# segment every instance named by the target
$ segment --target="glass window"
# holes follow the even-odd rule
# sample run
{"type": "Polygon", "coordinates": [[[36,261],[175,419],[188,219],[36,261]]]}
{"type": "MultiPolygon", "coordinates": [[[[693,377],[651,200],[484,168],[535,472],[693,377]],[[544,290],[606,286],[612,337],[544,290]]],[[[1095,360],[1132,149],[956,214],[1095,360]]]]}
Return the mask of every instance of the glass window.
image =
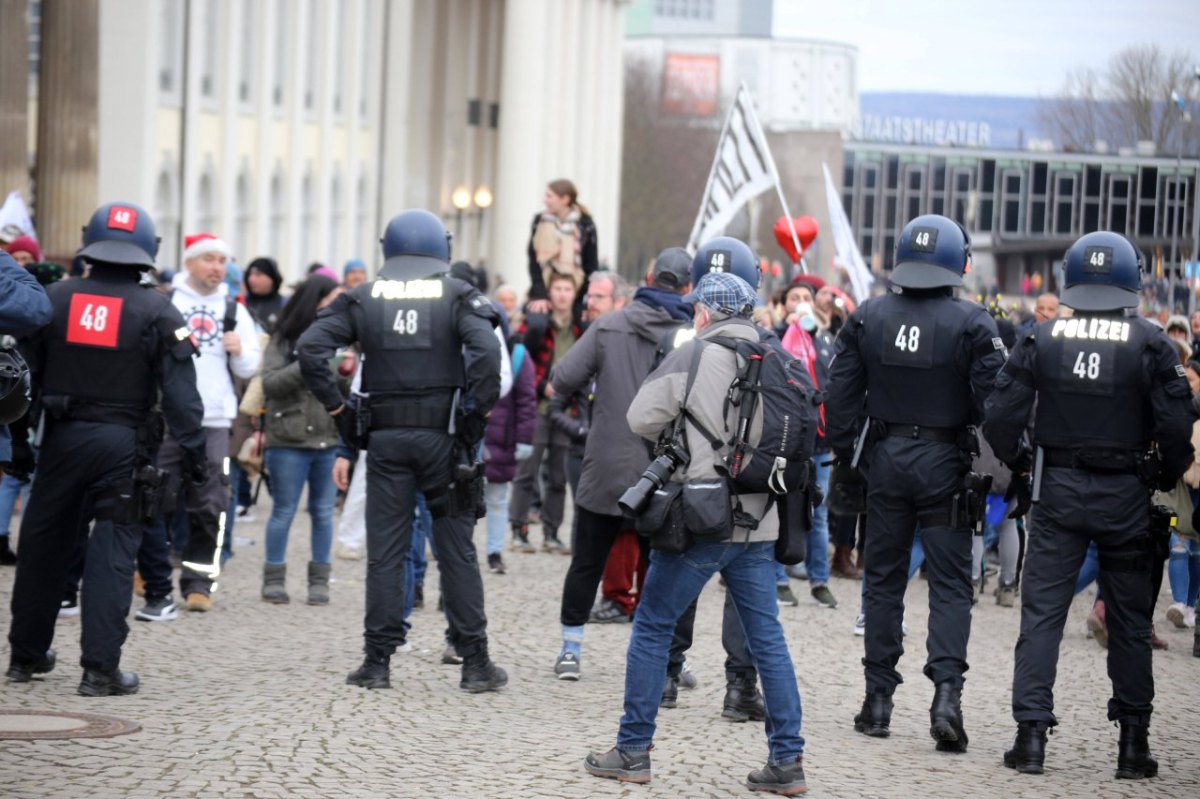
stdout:
{"type": "Polygon", "coordinates": [[[270,188],[270,218],[269,256],[277,259],[281,258],[286,224],[286,206],[284,196],[284,179],[282,174],[277,172],[272,178],[270,188]]]}
{"type": "Polygon", "coordinates": [[[1075,214],[1076,199],[1075,195],[1077,182],[1075,175],[1059,173],[1055,179],[1054,221],[1053,232],[1058,235],[1071,235],[1073,231],[1073,222],[1075,214]]]}
{"type": "Polygon", "coordinates": [[[309,111],[316,109],[318,90],[319,86],[317,69],[320,62],[321,23],[320,18],[320,4],[314,0],[310,0],[308,10],[307,50],[305,54],[304,65],[304,108],[309,111]]]}
{"type": "Polygon", "coordinates": [[[250,176],[244,172],[238,177],[236,186],[234,215],[236,228],[233,245],[235,255],[241,263],[247,264],[251,257],[249,251],[252,234],[253,212],[253,203],[250,190],[250,176]]]}
{"type": "Polygon", "coordinates": [[[275,60],[272,78],[272,102],[277,107],[283,107],[285,103],[285,87],[287,83],[290,35],[290,12],[288,0],[276,0],[275,7],[276,12],[275,25],[275,60]]]}
{"type": "Polygon", "coordinates": [[[173,179],[169,171],[163,170],[157,179],[154,198],[154,210],[153,215],[161,240],[156,259],[160,267],[169,266],[173,268],[178,267],[179,239],[179,225],[176,207],[177,198],[173,179]]]}
{"type": "Polygon", "coordinates": [[[1130,192],[1131,194],[1130,176],[1121,174],[1111,174],[1107,176],[1108,182],[1108,204],[1105,227],[1106,229],[1123,234],[1127,233],[1130,192]]]}
{"type": "Polygon", "coordinates": [[[1022,185],[1024,176],[1020,171],[1013,169],[1005,169],[1002,179],[1003,190],[1001,202],[1001,232],[1008,234],[1018,234],[1022,232],[1022,185]]]}
{"type": "Polygon", "coordinates": [[[184,0],[161,0],[160,10],[159,87],[161,94],[177,98],[181,96],[181,81],[183,61],[184,0]]]}
{"type": "Polygon", "coordinates": [[[203,40],[201,56],[200,93],[203,98],[213,99],[217,96],[218,69],[219,25],[219,3],[214,0],[207,0],[202,9],[202,30],[203,40]]]}
{"type": "Polygon", "coordinates": [[[244,104],[252,104],[254,100],[254,87],[256,83],[257,57],[259,49],[257,33],[259,4],[251,0],[243,0],[240,36],[241,40],[241,72],[238,82],[238,100],[244,104]]]}

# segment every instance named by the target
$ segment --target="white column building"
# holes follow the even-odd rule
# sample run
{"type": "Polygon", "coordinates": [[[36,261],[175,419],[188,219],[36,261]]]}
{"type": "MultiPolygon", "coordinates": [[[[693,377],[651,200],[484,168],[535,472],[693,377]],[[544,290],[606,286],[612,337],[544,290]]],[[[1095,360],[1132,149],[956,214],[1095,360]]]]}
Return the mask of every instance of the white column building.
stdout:
{"type": "Polygon", "coordinates": [[[612,263],[616,256],[620,152],[623,15],[626,0],[190,0],[101,0],[98,202],[116,199],[138,202],[154,213],[163,239],[159,262],[177,268],[184,235],[205,230],[228,240],[242,266],[258,255],[274,256],[289,281],[301,277],[309,262],[320,261],[339,271],[346,260],[356,256],[379,265],[378,235],[391,214],[418,206],[439,213],[456,236],[455,257],[486,262],[493,273],[523,290],[529,284],[525,256],[530,219],[540,208],[544,184],[561,176],[574,180],[598,227],[600,261],[612,263]],[[451,202],[458,187],[475,197],[481,187],[495,199],[483,210],[472,202],[460,215],[451,202]]]}

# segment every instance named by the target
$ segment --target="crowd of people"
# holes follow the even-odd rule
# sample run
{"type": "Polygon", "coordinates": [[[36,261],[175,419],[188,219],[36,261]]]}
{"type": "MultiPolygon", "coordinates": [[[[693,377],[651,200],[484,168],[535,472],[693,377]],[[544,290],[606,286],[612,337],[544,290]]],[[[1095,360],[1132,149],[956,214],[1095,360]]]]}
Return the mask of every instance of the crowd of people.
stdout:
{"type": "MultiPolygon", "coordinates": [[[[946,388],[936,380],[888,397],[892,406],[913,408],[903,432],[873,411],[885,392],[866,383],[872,357],[891,367],[930,368],[941,351],[921,349],[914,296],[962,284],[893,275],[902,290],[859,305],[835,284],[803,272],[769,298],[758,298],[758,259],[736,239],[710,241],[695,257],[678,247],[662,251],[636,286],[598,263],[595,225],[570,181],[555,180],[532,223],[527,254],[530,288],[525,296],[465,262],[452,263],[438,222],[399,216],[384,233],[385,268],[374,280],[363,260],[349,259],[341,273],[317,263],[291,287],[272,258],[256,257],[239,270],[226,243],[208,231],[188,237],[179,272],[155,272],[145,211],[119,203],[96,212],[75,269],[44,263],[36,241],[24,235],[7,243],[0,278],[25,292],[67,281],[51,293],[65,321],[49,325],[49,309],[6,288],[0,323],[31,364],[40,402],[6,427],[13,444],[0,488],[0,564],[16,566],[9,681],[24,682],[53,668],[53,616],[85,615],[82,694],[133,694],[138,678],[118,668],[130,601],[118,595],[127,584],[145,599],[135,618],[156,623],[210,610],[223,561],[234,554],[234,532],[269,495],[260,597],[266,603],[289,603],[288,547],[302,497],[310,518],[306,602],[327,605],[332,562],[369,557],[364,663],[346,681],[367,688],[389,688],[389,656],[406,646],[412,611],[423,606],[429,549],[437,553],[448,625],[443,662],[462,664],[465,691],[498,690],[508,676],[490,660],[472,532],[444,488],[475,478],[450,477],[479,458],[484,489],[469,509],[485,519],[486,570],[499,578],[510,568],[505,559],[540,552],[570,557],[561,596],[562,647],[546,664],[561,681],[583,678],[585,625],[635,623],[628,656],[625,709],[616,748],[587,758],[589,773],[634,782],[648,782],[655,713],[697,682],[686,661],[698,595],[714,572],[725,583],[726,719],[767,721],[770,759],[746,784],[789,796],[804,790],[800,698],[778,621],[778,606],[797,606],[799,584],[822,609],[859,599],[851,634],[865,637],[867,696],[854,728],[869,735],[887,736],[901,640],[905,584],[927,572],[934,609],[927,674],[937,684],[932,729],[940,750],[966,751],[960,702],[970,608],[990,593],[1000,607],[1018,606],[1035,530],[1020,492],[1029,474],[1008,438],[980,435],[968,467],[992,480],[978,495],[977,535],[963,538],[956,508],[943,513],[940,504],[967,467],[954,459],[926,469],[924,443],[951,444],[936,421],[920,421],[946,388]],[[776,557],[793,511],[767,493],[739,495],[731,538],[745,546],[696,542],[686,559],[640,534],[622,496],[643,474],[664,432],[676,426],[692,444],[678,490],[727,478],[718,443],[709,432],[730,424],[727,388],[738,376],[729,341],[772,347],[795,363],[814,397],[810,484],[830,501],[815,503],[801,533],[802,562],[786,564],[776,557]],[[123,510],[120,490],[45,511],[67,487],[127,477],[63,463],[52,433],[102,423],[120,426],[121,434],[85,429],[96,447],[128,451],[116,466],[142,468],[179,490],[176,507],[123,510]],[[95,314],[145,306],[147,315],[127,320],[159,331],[144,372],[112,372],[132,385],[128,397],[101,393],[78,402],[77,385],[53,372],[80,345],[134,353],[142,344],[122,338],[95,314]],[[860,502],[851,501],[850,450],[869,427],[877,453],[860,502]],[[384,371],[390,356],[452,364],[444,384],[429,370],[384,371]],[[143,443],[143,420],[109,412],[145,412],[160,405],[167,435],[143,443]],[[469,434],[432,435],[459,408],[469,434]],[[161,308],[131,293],[131,274],[164,300],[161,308]],[[60,552],[25,538],[54,525],[60,552]],[[447,315],[414,302],[440,298],[457,291],[447,315]],[[970,587],[965,606],[956,577],[969,558],[970,587]],[[96,542],[102,526],[123,544],[106,550],[96,542]],[[15,547],[10,525],[18,506],[24,514],[15,547]],[[140,380],[162,398],[146,405],[140,380]],[[386,330],[365,309],[383,307],[386,330]],[[886,497],[882,485],[913,481],[886,497]],[[51,488],[46,473],[68,477],[51,488]]],[[[1024,319],[998,301],[945,306],[972,343],[960,375],[972,372],[960,413],[978,426],[990,391],[1034,378],[1004,360],[1074,313],[1048,292],[1024,319]]],[[[1176,520],[1162,551],[1172,599],[1159,621],[1193,629],[1200,583],[1200,541],[1192,514],[1200,499],[1200,465],[1155,495],[1176,520]]],[[[1200,398],[1200,318],[1158,320],[1192,397],[1200,398]]],[[[1100,645],[1128,650],[1129,610],[1115,599],[1097,591],[1087,628],[1100,645]]],[[[1094,541],[1071,583],[1076,594],[1126,568],[1094,541]]],[[[1052,722],[1030,711],[1013,767],[1034,771],[1032,747],[1052,722]]],[[[1062,362],[1086,379],[1112,382],[1098,364],[1062,362]]],[[[925,346],[958,347],[945,330],[925,346]]],[[[1139,747],[1136,773],[1151,776],[1139,747]]]]}

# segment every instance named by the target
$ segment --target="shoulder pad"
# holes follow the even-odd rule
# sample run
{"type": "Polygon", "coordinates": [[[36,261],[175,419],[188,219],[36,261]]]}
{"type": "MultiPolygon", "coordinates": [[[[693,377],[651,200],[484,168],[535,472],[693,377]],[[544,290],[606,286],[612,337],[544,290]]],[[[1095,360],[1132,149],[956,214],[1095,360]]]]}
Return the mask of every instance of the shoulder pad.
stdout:
{"type": "Polygon", "coordinates": [[[458,288],[458,301],[467,307],[470,312],[491,322],[495,325],[499,322],[499,312],[491,301],[474,287],[462,280],[450,279],[459,284],[458,288]]]}

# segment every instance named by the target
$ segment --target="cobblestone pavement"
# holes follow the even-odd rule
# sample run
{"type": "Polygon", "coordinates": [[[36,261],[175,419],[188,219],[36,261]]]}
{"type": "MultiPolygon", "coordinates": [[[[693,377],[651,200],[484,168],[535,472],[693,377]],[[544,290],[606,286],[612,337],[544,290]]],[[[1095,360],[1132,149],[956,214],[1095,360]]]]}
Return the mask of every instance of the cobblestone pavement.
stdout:
{"type": "MultiPolygon", "coordinates": [[[[589,626],[580,683],[558,683],[551,670],[559,645],[558,602],[568,557],[506,553],[507,576],[484,575],[494,658],[510,672],[510,685],[500,694],[467,695],[458,688],[459,669],[440,664],[442,625],[436,613],[436,580],[426,589],[427,609],[415,613],[412,652],[394,656],[391,691],[365,691],[342,683],[359,660],[365,562],[335,561],[331,606],[310,608],[303,603],[308,517],[299,517],[290,551],[290,606],[267,605],[258,599],[263,523],[238,525],[237,535],[254,537],[227,566],[212,612],[154,624],[133,622],[123,665],[140,673],[143,689],[137,696],[93,699],[76,696],[79,620],[62,620],[56,642],[60,666],[42,682],[0,686],[0,707],[107,713],[141,722],[142,732],[110,739],[6,742],[0,747],[0,796],[5,797],[573,797],[749,797],[741,781],[766,758],[762,725],[728,723],[719,716],[724,687],[719,629],[722,589],[713,581],[702,596],[691,662],[702,684],[681,694],[679,708],[660,712],[652,784],[634,787],[587,776],[580,765],[587,751],[611,747],[619,718],[628,625],[589,626]]],[[[842,604],[832,612],[809,602],[805,583],[793,583],[803,604],[781,610],[804,701],[805,765],[811,794],[826,797],[993,797],[1034,791],[1038,797],[1183,797],[1200,795],[1200,765],[1193,747],[1200,718],[1200,661],[1191,657],[1191,632],[1158,625],[1172,649],[1154,654],[1158,697],[1151,738],[1162,776],[1138,783],[1114,781],[1117,730],[1104,718],[1109,687],[1103,654],[1083,633],[1090,591],[1072,607],[1059,668],[1057,698],[1061,725],[1050,740],[1046,776],[1019,776],[1000,765],[1015,728],[1008,711],[1018,612],[987,600],[976,607],[964,708],[971,744],[965,755],[938,754],[927,733],[931,685],[921,675],[927,592],[918,578],[909,589],[910,652],[900,663],[908,682],[898,690],[890,740],[857,736],[850,723],[862,696],[861,639],[852,635],[858,584],[836,579],[831,587],[842,604]]],[[[0,603],[7,613],[13,569],[0,569],[0,603]]]]}

